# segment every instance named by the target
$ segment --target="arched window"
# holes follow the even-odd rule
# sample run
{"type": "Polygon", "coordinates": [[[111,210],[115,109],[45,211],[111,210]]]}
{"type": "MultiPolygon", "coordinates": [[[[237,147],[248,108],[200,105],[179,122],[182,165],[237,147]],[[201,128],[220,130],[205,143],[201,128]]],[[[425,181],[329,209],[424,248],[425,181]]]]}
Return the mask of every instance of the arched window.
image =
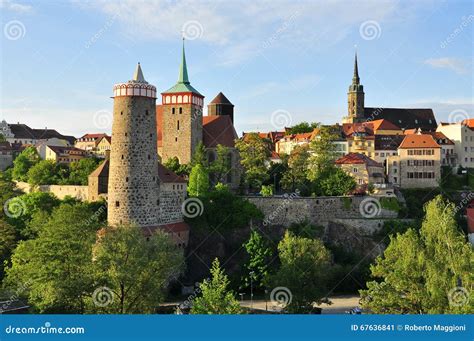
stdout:
{"type": "Polygon", "coordinates": [[[177,99],[177,103],[182,103],[182,97],[180,94],[177,99]]]}
{"type": "Polygon", "coordinates": [[[183,96],[183,103],[188,103],[188,95],[184,95],[186,96],[183,96]]]}
{"type": "Polygon", "coordinates": [[[173,95],[171,99],[171,103],[176,103],[176,96],[173,95]]]}

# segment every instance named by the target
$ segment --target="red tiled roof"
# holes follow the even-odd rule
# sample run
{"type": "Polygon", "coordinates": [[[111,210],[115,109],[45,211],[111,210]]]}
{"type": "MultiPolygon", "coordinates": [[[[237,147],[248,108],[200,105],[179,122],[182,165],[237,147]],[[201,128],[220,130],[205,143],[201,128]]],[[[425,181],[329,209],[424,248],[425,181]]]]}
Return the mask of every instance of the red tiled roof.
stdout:
{"type": "Polygon", "coordinates": [[[379,130],[401,130],[401,128],[389,121],[385,119],[381,119],[377,120],[371,121],[373,128],[374,131],[379,130]]]}
{"type": "Polygon", "coordinates": [[[106,139],[110,144],[111,142],[111,136],[105,135],[103,136],[97,140],[96,141],[97,143],[95,144],[99,144],[102,139],[106,139]]]}
{"type": "Polygon", "coordinates": [[[399,148],[405,149],[412,148],[440,148],[439,144],[437,143],[431,135],[425,134],[414,134],[410,135],[406,135],[399,148]]]}
{"type": "Polygon", "coordinates": [[[469,127],[470,128],[474,128],[474,118],[470,118],[472,119],[466,119],[461,123],[464,125],[469,127]]]}
{"type": "Polygon", "coordinates": [[[203,143],[205,147],[210,148],[215,147],[219,144],[229,147],[235,147],[235,141],[238,137],[234,127],[231,120],[229,116],[224,115],[222,116],[203,116],[203,143]]]}
{"type": "Polygon", "coordinates": [[[164,166],[160,163],[158,165],[158,176],[161,182],[166,183],[187,183],[187,181],[182,177],[178,175],[164,166]]]}
{"type": "Polygon", "coordinates": [[[80,139],[88,138],[97,139],[98,139],[104,136],[107,136],[107,134],[103,133],[94,133],[92,134],[87,134],[83,135],[80,139]]]}
{"type": "Polygon", "coordinates": [[[370,136],[374,134],[372,122],[364,122],[362,123],[345,123],[342,125],[342,129],[345,136],[348,137],[352,136],[355,133],[364,133],[370,136]]]}
{"type": "Polygon", "coordinates": [[[190,229],[189,225],[185,222],[175,222],[177,223],[173,223],[162,225],[150,227],[144,227],[143,230],[145,235],[148,236],[152,235],[152,234],[158,230],[161,230],[166,233],[188,232],[190,229]]]}
{"type": "Polygon", "coordinates": [[[340,158],[335,161],[336,164],[365,164],[368,166],[376,166],[383,167],[383,165],[377,162],[363,154],[359,153],[350,153],[340,158]]]}

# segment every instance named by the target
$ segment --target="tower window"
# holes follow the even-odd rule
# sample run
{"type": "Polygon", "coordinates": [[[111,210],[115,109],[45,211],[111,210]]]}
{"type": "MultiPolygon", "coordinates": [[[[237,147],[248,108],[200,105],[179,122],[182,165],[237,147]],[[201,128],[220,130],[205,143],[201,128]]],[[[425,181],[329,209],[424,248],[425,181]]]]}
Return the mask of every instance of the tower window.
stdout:
{"type": "Polygon", "coordinates": [[[148,160],[152,159],[151,158],[151,155],[148,155],[148,160]]]}
{"type": "Polygon", "coordinates": [[[157,201],[157,205],[161,204],[160,203],[159,198],[157,201]]]}
{"type": "Polygon", "coordinates": [[[180,106],[179,110],[179,114],[182,114],[182,108],[180,106]]]}
{"type": "Polygon", "coordinates": [[[180,129],[179,120],[177,122],[177,130],[179,130],[180,129]]]}
{"type": "Polygon", "coordinates": [[[177,136],[176,138],[175,136],[175,142],[179,141],[178,140],[177,136]]]}
{"type": "Polygon", "coordinates": [[[120,207],[120,202],[118,201],[115,202],[115,207],[120,207]]]}
{"type": "Polygon", "coordinates": [[[123,115],[123,111],[122,112],[121,110],[120,115],[123,115]]]}
{"type": "Polygon", "coordinates": [[[125,136],[128,136],[128,134],[129,133],[125,132],[125,136]]]}
{"type": "Polygon", "coordinates": [[[145,113],[148,117],[149,114],[149,111],[147,110],[146,109],[145,113]]]}
{"type": "Polygon", "coordinates": [[[126,182],[130,181],[129,180],[129,177],[126,177],[126,182]]]}
{"type": "Polygon", "coordinates": [[[175,114],[175,108],[172,108],[172,114],[175,114]]]}
{"type": "Polygon", "coordinates": [[[121,155],[121,159],[123,160],[124,159],[124,155],[121,155]]]}

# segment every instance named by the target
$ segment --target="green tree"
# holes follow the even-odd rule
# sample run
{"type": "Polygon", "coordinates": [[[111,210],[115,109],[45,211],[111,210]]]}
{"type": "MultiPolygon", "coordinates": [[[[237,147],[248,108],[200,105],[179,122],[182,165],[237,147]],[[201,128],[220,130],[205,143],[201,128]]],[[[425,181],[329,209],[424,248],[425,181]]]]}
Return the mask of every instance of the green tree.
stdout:
{"type": "Polygon", "coordinates": [[[445,202],[441,196],[437,196],[424,207],[426,215],[419,232],[411,228],[404,233],[391,236],[390,243],[382,256],[377,258],[375,264],[371,266],[371,276],[376,279],[367,283],[367,290],[361,290],[362,303],[363,307],[374,313],[383,314],[451,314],[455,313],[470,314],[474,312],[473,298],[474,298],[472,277],[474,260],[474,252],[461,231],[457,227],[455,217],[456,207],[451,203],[445,202]]]}
{"type": "Polygon", "coordinates": [[[68,182],[68,184],[73,185],[88,185],[88,176],[98,167],[101,162],[101,160],[94,158],[83,158],[83,159],[71,163],[69,167],[70,171],[68,182]]]}
{"type": "Polygon", "coordinates": [[[210,185],[208,172],[204,166],[200,164],[196,164],[192,169],[189,178],[189,183],[187,189],[189,196],[195,196],[205,195],[208,193],[210,185]]]}
{"type": "Polygon", "coordinates": [[[308,145],[297,146],[297,147],[293,149],[288,159],[288,169],[284,174],[281,182],[283,187],[288,190],[295,191],[297,188],[300,192],[307,191],[308,185],[307,174],[308,176],[308,161],[310,157],[308,145]]]}
{"type": "Polygon", "coordinates": [[[30,168],[40,161],[39,155],[38,154],[36,148],[32,147],[27,147],[17,156],[13,162],[12,179],[19,181],[28,181],[28,176],[27,174],[30,168]]]}
{"type": "Polygon", "coordinates": [[[28,182],[31,186],[48,185],[57,184],[58,179],[56,175],[56,165],[53,161],[47,160],[41,160],[29,169],[27,174],[28,182]]]}
{"type": "Polygon", "coordinates": [[[302,122],[300,123],[295,125],[291,127],[286,129],[286,134],[292,134],[307,133],[312,132],[315,128],[319,128],[321,123],[315,122],[310,123],[306,122],[302,122]]]}
{"type": "Polygon", "coordinates": [[[0,283],[4,276],[4,267],[10,265],[9,263],[10,257],[13,251],[16,246],[18,238],[15,229],[3,219],[0,219],[0,283]]]}
{"type": "Polygon", "coordinates": [[[335,196],[346,195],[356,188],[357,185],[355,179],[351,176],[338,167],[334,166],[331,166],[326,169],[324,173],[320,173],[319,177],[315,180],[316,188],[320,190],[319,195],[330,196],[335,196]]]}
{"type": "Polygon", "coordinates": [[[0,142],[6,142],[6,140],[5,136],[1,133],[0,134],[0,142]]]}
{"type": "Polygon", "coordinates": [[[287,300],[288,305],[284,308],[290,313],[307,313],[312,311],[314,305],[326,301],[327,289],[327,284],[330,279],[331,267],[330,262],[331,256],[321,240],[298,237],[293,235],[287,231],[284,237],[278,246],[279,256],[281,264],[280,268],[275,275],[270,277],[270,283],[276,287],[284,287],[289,289],[291,300],[287,300]]]}
{"type": "Polygon", "coordinates": [[[308,179],[314,181],[323,173],[332,167],[337,156],[336,151],[336,146],[334,142],[337,138],[335,128],[326,126],[322,126],[318,135],[310,144],[309,151],[311,155],[308,161],[309,165],[308,179]]]}
{"type": "Polygon", "coordinates": [[[226,178],[231,169],[230,158],[230,148],[222,145],[218,143],[216,150],[217,158],[210,164],[210,172],[213,174],[215,182],[222,182],[222,183],[226,182],[226,178]]]}
{"type": "MultiPolygon", "coordinates": [[[[94,259],[93,264],[98,287],[106,287],[112,294],[106,306],[102,307],[91,306],[92,311],[123,314],[132,313],[153,313],[156,307],[163,301],[165,290],[172,279],[178,277],[183,269],[184,259],[182,251],[176,248],[169,236],[162,232],[156,232],[147,240],[140,228],[136,226],[125,225],[114,228],[106,228],[101,231],[99,239],[93,250],[94,259]]],[[[94,298],[100,301],[100,297],[94,298]]]]}
{"type": "Polygon", "coordinates": [[[269,185],[262,185],[261,189],[260,194],[265,197],[268,197],[273,195],[273,186],[269,185]]]}
{"type": "Polygon", "coordinates": [[[192,169],[195,165],[200,165],[206,167],[208,166],[208,162],[206,153],[206,149],[203,143],[199,142],[192,156],[191,162],[190,165],[192,169]]]}
{"type": "Polygon", "coordinates": [[[245,264],[246,274],[242,277],[243,288],[248,288],[251,284],[256,288],[261,290],[264,286],[264,280],[269,276],[269,266],[273,252],[266,241],[259,232],[253,230],[248,241],[243,244],[249,258],[247,263],[245,264]]]}
{"type": "Polygon", "coordinates": [[[198,297],[194,300],[191,310],[191,314],[242,314],[242,309],[239,304],[232,291],[228,288],[230,283],[228,278],[220,266],[219,260],[217,258],[213,261],[211,270],[210,270],[212,278],[204,280],[199,286],[202,295],[198,297]]]}
{"type": "Polygon", "coordinates": [[[179,159],[175,156],[176,157],[169,158],[163,165],[168,169],[181,176],[188,176],[190,172],[190,168],[189,165],[179,163],[179,159]]]}
{"type": "Polygon", "coordinates": [[[270,151],[266,142],[255,133],[251,133],[246,135],[245,139],[236,140],[236,147],[239,151],[241,164],[244,169],[244,178],[247,185],[251,188],[260,189],[262,184],[269,178],[266,162],[270,155],[270,151]]]}
{"type": "Polygon", "coordinates": [[[83,204],[75,205],[62,205],[54,210],[50,218],[36,239],[29,240],[20,242],[12,255],[11,266],[7,271],[6,283],[9,288],[16,288],[27,285],[28,289],[26,293],[29,302],[39,313],[81,313],[85,312],[87,297],[90,297],[93,286],[93,278],[91,268],[92,245],[95,241],[98,223],[90,219],[94,212],[83,204]]]}

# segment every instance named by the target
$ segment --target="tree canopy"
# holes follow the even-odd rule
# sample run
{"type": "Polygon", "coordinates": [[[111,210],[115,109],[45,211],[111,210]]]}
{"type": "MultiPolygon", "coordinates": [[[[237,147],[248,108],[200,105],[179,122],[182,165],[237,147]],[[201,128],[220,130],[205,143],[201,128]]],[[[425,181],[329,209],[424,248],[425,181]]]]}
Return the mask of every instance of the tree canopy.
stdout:
{"type": "Polygon", "coordinates": [[[375,264],[371,266],[371,273],[374,280],[367,283],[367,290],[361,290],[363,307],[371,312],[381,314],[431,314],[474,313],[473,297],[472,264],[474,264],[474,252],[464,236],[457,226],[455,218],[455,206],[451,203],[445,202],[440,195],[425,205],[425,217],[420,230],[410,229],[404,233],[391,236],[390,243],[382,256],[377,258],[375,264]]]}
{"type": "Polygon", "coordinates": [[[221,268],[219,260],[217,258],[212,262],[212,267],[210,271],[211,275],[211,279],[205,279],[199,286],[201,295],[194,299],[193,305],[191,309],[191,314],[242,314],[242,309],[239,303],[235,297],[233,292],[229,289],[230,282],[227,276],[221,268]]]}
{"type": "Polygon", "coordinates": [[[267,143],[255,133],[246,134],[246,138],[236,141],[236,147],[239,151],[240,155],[241,164],[244,169],[244,179],[246,184],[251,188],[256,189],[260,189],[262,184],[269,178],[266,162],[270,154],[270,150],[267,143]]]}

